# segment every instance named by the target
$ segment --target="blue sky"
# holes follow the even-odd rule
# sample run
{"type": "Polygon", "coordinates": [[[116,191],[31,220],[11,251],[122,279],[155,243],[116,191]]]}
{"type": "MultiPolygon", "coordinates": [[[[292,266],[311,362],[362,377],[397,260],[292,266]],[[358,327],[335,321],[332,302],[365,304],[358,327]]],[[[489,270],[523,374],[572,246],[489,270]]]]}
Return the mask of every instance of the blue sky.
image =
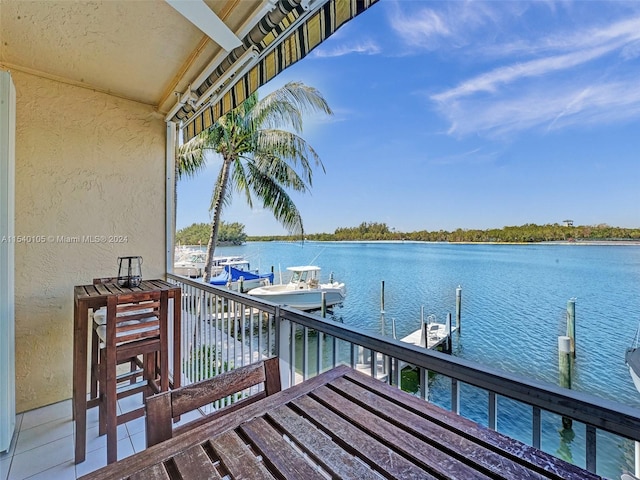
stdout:
{"type": "MultiPolygon", "coordinates": [[[[608,225],[640,228],[640,2],[550,1],[522,2],[483,2],[400,0],[383,0],[341,28],[316,50],[261,89],[263,95],[289,81],[301,81],[320,90],[334,111],[334,116],[306,118],[303,136],[321,156],[327,172],[316,171],[311,193],[293,196],[309,233],[331,232],[340,227],[352,227],[364,222],[381,222],[399,231],[501,228],[507,225],[559,223],[570,218],[578,225],[608,225]]],[[[209,220],[210,196],[220,164],[213,156],[198,178],[180,182],[178,189],[177,228],[209,220]]],[[[249,209],[240,197],[223,211],[224,221],[244,223],[248,235],[286,234],[268,210],[249,209]]]]}

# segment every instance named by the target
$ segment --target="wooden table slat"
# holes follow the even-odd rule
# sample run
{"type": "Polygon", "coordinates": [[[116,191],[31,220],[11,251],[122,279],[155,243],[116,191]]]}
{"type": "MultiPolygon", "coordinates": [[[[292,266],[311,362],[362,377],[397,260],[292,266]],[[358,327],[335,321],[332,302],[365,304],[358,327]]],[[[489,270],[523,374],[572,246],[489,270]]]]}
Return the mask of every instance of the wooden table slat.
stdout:
{"type": "Polygon", "coordinates": [[[210,443],[222,464],[229,472],[232,478],[236,479],[249,478],[274,479],[275,477],[268,471],[263,462],[258,459],[244,443],[240,438],[236,432],[231,430],[224,433],[212,439],[210,443]]]}
{"type": "Polygon", "coordinates": [[[374,395],[389,400],[404,409],[412,411],[422,417],[426,416],[432,421],[436,421],[447,429],[473,441],[478,444],[495,452],[495,458],[508,459],[516,463],[523,464],[549,477],[567,480],[580,480],[601,479],[602,477],[562,460],[547,453],[490,429],[461,416],[424,401],[414,396],[401,394],[401,399],[398,398],[400,391],[396,388],[383,383],[364,375],[354,375],[350,372],[346,375],[331,382],[334,387],[346,392],[347,385],[353,384],[360,385],[367,390],[374,391],[374,395]]]}
{"type": "Polygon", "coordinates": [[[258,417],[240,426],[242,431],[260,453],[264,461],[269,463],[271,467],[287,478],[310,480],[317,479],[326,479],[304,459],[302,455],[293,448],[290,443],[286,442],[281,434],[272,428],[263,417],[258,417]]]}
{"type": "Polygon", "coordinates": [[[269,413],[269,417],[282,427],[286,434],[302,447],[309,456],[326,470],[330,472],[338,478],[347,478],[379,480],[380,478],[377,474],[322,433],[310,422],[297,414],[284,405],[269,413]]]}
{"type": "Polygon", "coordinates": [[[170,480],[170,477],[163,464],[155,464],[130,476],[129,479],[132,480],[164,480],[162,479],[170,480]]]}
{"type": "MultiPolygon", "coordinates": [[[[475,468],[485,469],[506,478],[533,479],[549,478],[531,469],[534,465],[514,461],[471,439],[431,421],[429,417],[420,416],[379,396],[373,392],[347,381],[332,384],[340,387],[340,393],[348,396],[344,399],[334,391],[325,388],[317,392],[320,398],[331,403],[337,408],[352,408],[354,412],[345,412],[345,414],[360,419],[362,425],[368,425],[372,418],[387,418],[396,428],[388,427],[392,430],[398,429],[402,431],[402,436],[406,435],[409,446],[415,437],[422,438],[443,452],[446,457],[455,456],[465,463],[470,464],[475,468]],[[364,414],[362,408],[355,405],[350,399],[357,399],[365,404],[370,412],[364,414]]],[[[389,433],[382,429],[384,422],[374,423],[372,434],[384,437],[389,433]]]]}
{"type": "MultiPolygon", "coordinates": [[[[467,464],[460,457],[452,456],[446,452],[405,431],[401,428],[378,417],[356,404],[352,403],[326,387],[321,387],[314,392],[314,396],[325,402],[335,402],[331,407],[348,417],[351,423],[365,430],[366,434],[385,444],[400,454],[407,456],[427,470],[447,478],[465,478],[486,479],[493,478],[486,473],[481,473],[485,468],[476,468],[467,464]]],[[[498,478],[520,478],[518,477],[503,477],[498,474],[498,478]]],[[[405,428],[410,429],[410,425],[405,428]]]]}
{"type": "Polygon", "coordinates": [[[348,421],[308,396],[304,396],[291,402],[315,425],[329,436],[342,447],[358,456],[375,470],[395,478],[410,479],[436,479],[422,468],[396,452],[378,440],[364,437],[361,430],[348,421]]]}
{"type": "Polygon", "coordinates": [[[173,461],[177,469],[180,474],[181,478],[195,478],[218,479],[222,478],[209,457],[201,445],[197,445],[187,450],[179,453],[173,457],[173,461]]]}

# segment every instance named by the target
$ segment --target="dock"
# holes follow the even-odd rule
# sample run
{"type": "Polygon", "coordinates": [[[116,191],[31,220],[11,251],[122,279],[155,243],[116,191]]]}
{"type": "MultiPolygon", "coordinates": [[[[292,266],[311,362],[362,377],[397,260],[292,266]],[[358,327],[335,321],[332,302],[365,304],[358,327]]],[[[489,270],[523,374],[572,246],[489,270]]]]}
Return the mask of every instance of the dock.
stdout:
{"type": "Polygon", "coordinates": [[[447,324],[434,322],[435,323],[423,323],[423,327],[402,338],[401,341],[430,349],[437,349],[441,347],[444,350],[448,350],[447,344],[450,344],[450,336],[456,331],[458,327],[452,325],[449,333],[447,324]]]}

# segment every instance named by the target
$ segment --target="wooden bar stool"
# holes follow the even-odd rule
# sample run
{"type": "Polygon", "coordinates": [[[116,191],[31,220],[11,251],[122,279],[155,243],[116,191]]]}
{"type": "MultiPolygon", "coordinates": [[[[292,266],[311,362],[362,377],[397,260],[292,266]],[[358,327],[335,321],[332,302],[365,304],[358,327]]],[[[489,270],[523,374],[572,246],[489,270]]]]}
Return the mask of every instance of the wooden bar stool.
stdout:
{"type": "Polygon", "coordinates": [[[117,425],[145,415],[144,405],[138,408],[120,415],[117,414],[117,400],[142,392],[143,404],[148,395],[168,390],[168,326],[167,322],[168,294],[165,290],[160,292],[134,292],[110,296],[107,300],[106,324],[100,325],[94,322],[95,332],[103,348],[99,348],[97,370],[100,422],[100,435],[107,433],[107,462],[111,463],[117,461],[117,425]],[[142,373],[130,370],[118,376],[116,369],[118,365],[138,357],[142,357],[142,373]]]}
{"type": "MultiPolygon", "coordinates": [[[[90,374],[90,399],[88,403],[89,408],[96,406],[98,398],[98,373],[97,368],[100,349],[104,347],[99,338],[97,332],[96,327],[106,324],[106,306],[93,312],[92,317],[90,317],[92,336],[90,350],[91,361],[90,374]]],[[[135,357],[121,362],[130,364],[130,373],[132,373],[130,382],[133,383],[142,375],[142,364],[138,357],[135,357]]],[[[113,283],[117,282],[118,277],[102,277],[93,279],[93,285],[100,285],[113,283]]]]}

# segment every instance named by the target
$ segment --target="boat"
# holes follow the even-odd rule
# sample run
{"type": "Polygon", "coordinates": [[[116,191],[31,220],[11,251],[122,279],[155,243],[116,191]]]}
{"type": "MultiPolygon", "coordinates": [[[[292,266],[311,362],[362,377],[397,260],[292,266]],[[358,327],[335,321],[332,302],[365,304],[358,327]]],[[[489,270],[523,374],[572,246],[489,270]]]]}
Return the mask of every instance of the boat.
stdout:
{"type": "Polygon", "coordinates": [[[635,338],[634,339],[633,346],[628,348],[626,352],[625,358],[625,362],[629,369],[630,375],[638,392],[640,392],[640,349],[638,346],[638,340],[640,332],[640,327],[636,332],[635,338]]]}
{"type": "Polygon", "coordinates": [[[209,283],[218,286],[227,286],[233,290],[238,291],[240,283],[242,277],[242,293],[255,288],[262,286],[273,284],[274,276],[273,272],[267,273],[261,273],[257,270],[251,272],[249,261],[244,260],[234,260],[221,263],[222,271],[216,276],[211,278],[209,283]]]}
{"type": "MultiPolygon", "coordinates": [[[[200,278],[204,275],[206,255],[206,252],[198,250],[185,250],[182,254],[174,263],[174,274],[185,276],[191,278],[200,278]]],[[[223,272],[223,264],[230,262],[244,260],[244,256],[214,256],[212,274],[213,277],[223,272]]]]}
{"type": "Polygon", "coordinates": [[[293,266],[286,269],[292,273],[290,281],[284,284],[261,286],[248,291],[248,294],[265,300],[305,311],[316,310],[322,308],[322,297],[324,293],[326,307],[330,307],[343,302],[346,296],[346,288],[344,283],[335,282],[332,278],[328,283],[319,283],[320,266],[293,266]]]}
{"type": "Polygon", "coordinates": [[[205,252],[190,250],[184,250],[174,263],[174,272],[176,275],[180,275],[192,278],[198,278],[202,276],[204,271],[205,261],[206,256],[205,252]]]}

